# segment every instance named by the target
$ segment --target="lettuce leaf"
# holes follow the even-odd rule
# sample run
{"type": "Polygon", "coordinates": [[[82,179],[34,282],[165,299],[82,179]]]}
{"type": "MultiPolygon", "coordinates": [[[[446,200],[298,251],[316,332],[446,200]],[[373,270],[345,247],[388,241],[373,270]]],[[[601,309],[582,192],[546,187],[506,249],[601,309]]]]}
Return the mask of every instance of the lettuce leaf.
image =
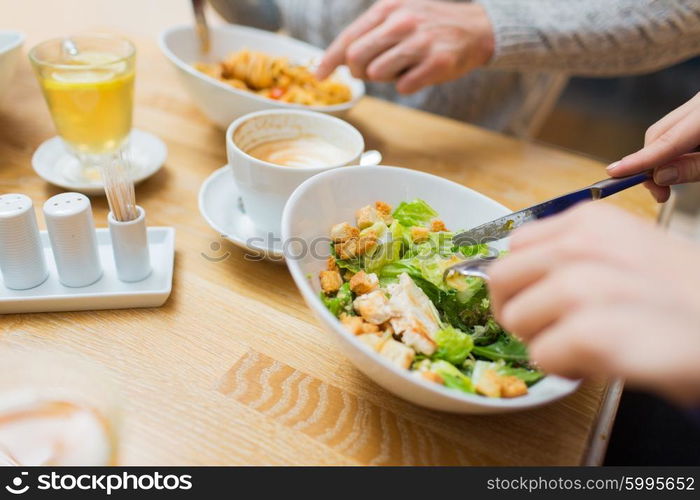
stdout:
{"type": "Polygon", "coordinates": [[[326,307],[335,317],[339,317],[342,312],[349,315],[355,315],[355,313],[352,305],[353,299],[350,287],[349,282],[345,282],[339,289],[335,296],[329,296],[321,292],[320,297],[326,307]]]}
{"type": "Polygon", "coordinates": [[[455,365],[460,365],[467,357],[471,351],[474,345],[471,336],[451,326],[447,326],[436,333],[435,341],[438,347],[433,356],[436,359],[443,359],[455,365]]]}
{"type": "Polygon", "coordinates": [[[383,267],[400,259],[401,255],[401,251],[404,244],[403,237],[405,230],[401,224],[394,220],[388,232],[384,225],[384,233],[381,239],[382,241],[376,250],[370,255],[365,256],[362,261],[362,267],[366,272],[380,274],[383,267]]]}
{"type": "Polygon", "coordinates": [[[496,341],[504,332],[503,328],[497,323],[493,317],[489,317],[483,325],[480,324],[473,327],[470,332],[476,345],[487,345],[496,341]]]}
{"type": "Polygon", "coordinates": [[[489,255],[490,253],[488,244],[484,243],[482,244],[468,245],[456,247],[455,251],[460,253],[466,257],[474,257],[480,255],[489,255]]]}
{"type": "Polygon", "coordinates": [[[456,389],[468,393],[474,393],[475,391],[474,387],[470,378],[463,373],[453,365],[446,361],[442,360],[436,360],[431,363],[430,370],[441,376],[446,387],[456,389]]]}
{"type": "Polygon", "coordinates": [[[497,369],[498,374],[509,376],[514,376],[520,379],[526,383],[526,385],[531,386],[546,375],[541,371],[523,367],[516,367],[509,365],[505,365],[497,369]]]}
{"type": "Polygon", "coordinates": [[[432,219],[438,216],[438,213],[424,201],[420,199],[416,199],[409,202],[402,202],[398,205],[393,214],[393,218],[401,223],[404,227],[420,226],[424,226],[432,219]]]}
{"type": "Polygon", "coordinates": [[[502,359],[511,362],[524,363],[528,361],[528,353],[525,345],[509,334],[503,334],[496,342],[483,346],[474,346],[472,352],[474,355],[495,361],[502,359]]]}

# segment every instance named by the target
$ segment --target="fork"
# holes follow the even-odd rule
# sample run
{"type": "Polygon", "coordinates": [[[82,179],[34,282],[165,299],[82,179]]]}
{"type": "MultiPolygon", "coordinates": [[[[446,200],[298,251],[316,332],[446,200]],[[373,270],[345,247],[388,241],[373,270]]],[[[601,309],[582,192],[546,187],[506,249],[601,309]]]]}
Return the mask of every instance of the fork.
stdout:
{"type": "Polygon", "coordinates": [[[489,277],[487,271],[491,264],[499,258],[500,252],[492,247],[488,247],[489,254],[485,255],[480,255],[476,257],[464,260],[446,269],[443,274],[443,280],[446,280],[457,274],[464,276],[469,276],[478,277],[488,281],[489,277]]]}
{"type": "Polygon", "coordinates": [[[202,53],[207,54],[210,49],[210,32],[205,15],[205,6],[206,0],[191,0],[195,18],[197,35],[199,39],[202,53]]]}

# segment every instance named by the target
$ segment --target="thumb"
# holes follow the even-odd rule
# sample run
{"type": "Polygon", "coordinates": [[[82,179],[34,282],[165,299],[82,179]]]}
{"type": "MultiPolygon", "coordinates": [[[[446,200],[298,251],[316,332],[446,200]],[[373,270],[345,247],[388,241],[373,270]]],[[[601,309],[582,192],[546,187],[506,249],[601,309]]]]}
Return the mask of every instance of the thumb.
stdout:
{"type": "Polygon", "coordinates": [[[654,169],[653,179],[656,184],[660,186],[668,186],[676,184],[695,182],[700,181],[700,153],[691,153],[679,157],[669,164],[654,169]]]}

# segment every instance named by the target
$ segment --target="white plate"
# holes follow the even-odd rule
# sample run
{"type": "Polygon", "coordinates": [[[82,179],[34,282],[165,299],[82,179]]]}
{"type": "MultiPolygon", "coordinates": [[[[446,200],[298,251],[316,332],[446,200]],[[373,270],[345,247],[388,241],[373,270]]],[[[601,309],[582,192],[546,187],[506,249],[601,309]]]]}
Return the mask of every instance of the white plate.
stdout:
{"type": "Polygon", "coordinates": [[[97,229],[98,250],[103,269],[103,276],[96,282],[89,286],[78,288],[66,287],[60,283],[47,232],[41,230],[40,235],[46,259],[49,275],[46,281],[37,287],[26,290],[10,290],[0,283],[0,314],[111,309],[158,307],[164,303],[171,293],[173,272],[175,229],[170,227],[148,227],[149,248],[153,272],[141,282],[126,283],[119,280],[116,273],[109,231],[106,227],[97,229]]]}
{"type": "MultiPolygon", "coordinates": [[[[36,173],[45,180],[50,183],[70,191],[80,192],[89,195],[104,195],[103,183],[100,179],[88,183],[77,182],[65,174],[78,167],[78,160],[67,151],[62,140],[58,137],[54,137],[41,144],[32,157],[32,165],[36,173]]],[[[167,147],[161,139],[148,132],[132,129],[129,139],[128,154],[132,163],[134,183],[138,183],[155,174],[165,162],[167,157],[167,147]]]]}
{"type": "Polygon", "coordinates": [[[548,403],[572,393],[579,382],[549,375],[531,387],[527,395],[510,399],[495,399],[459,392],[414,376],[407,370],[400,369],[370,349],[346,330],[326,308],[319,298],[318,272],[325,269],[325,259],[329,253],[328,229],[334,224],[344,221],[353,222],[356,209],[379,200],[395,205],[402,201],[422,198],[430,204],[452,230],[467,229],[512,212],[495,201],[468,188],[439,177],[414,170],[383,166],[369,166],[357,169],[334,169],[319,174],[307,180],[295,190],[285,207],[282,222],[283,241],[295,241],[295,245],[289,244],[287,264],[295,281],[305,300],[325,328],[335,336],[344,352],[360,370],[386,389],[414,403],[435,409],[463,413],[499,413],[526,409],[548,403]],[[316,251],[302,252],[297,246],[300,241],[306,242],[306,247],[316,251]],[[311,246],[310,242],[326,242],[311,246]]]}
{"type": "Polygon", "coordinates": [[[230,167],[224,166],[211,174],[203,183],[199,192],[199,210],[206,222],[225,239],[244,249],[268,260],[276,262],[284,262],[282,242],[260,232],[255,227],[249,217],[245,215],[243,206],[230,167]]]}
{"type": "Polygon", "coordinates": [[[352,99],[345,103],[329,106],[308,106],[282,102],[266,98],[244,90],[236,89],[225,83],[197,71],[192,64],[198,61],[214,62],[223,60],[233,52],[244,49],[252,49],[276,56],[287,57],[290,61],[303,64],[309,61],[318,60],[323,54],[323,50],[301,41],[280,34],[239,25],[210,26],[211,48],[206,56],[201,54],[198,39],[192,24],[170,28],[160,34],[159,46],[176,70],[180,80],[195,104],[211,121],[224,128],[237,118],[251,112],[277,108],[282,109],[298,108],[317,111],[341,116],[354,106],[365,93],[363,81],[352,77],[347,67],[339,67],[333,77],[351,87],[352,99]]]}

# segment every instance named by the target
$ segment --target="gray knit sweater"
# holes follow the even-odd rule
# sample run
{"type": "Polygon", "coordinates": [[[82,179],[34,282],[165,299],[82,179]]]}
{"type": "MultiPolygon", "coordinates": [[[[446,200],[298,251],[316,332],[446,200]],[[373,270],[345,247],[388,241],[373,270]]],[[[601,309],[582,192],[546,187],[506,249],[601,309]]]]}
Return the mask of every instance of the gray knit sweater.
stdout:
{"type": "MultiPolygon", "coordinates": [[[[620,76],[656,70],[700,54],[700,0],[474,0],[483,5],[493,25],[495,36],[495,52],[488,66],[454,81],[428,88],[410,96],[400,96],[390,84],[369,83],[367,92],[387,99],[491,128],[526,135],[543,118],[542,111],[552,103],[567,76],[620,76]]],[[[374,0],[210,0],[231,21],[269,28],[282,27],[293,36],[325,48],[338,33],[370,5],[374,0]]]]}

